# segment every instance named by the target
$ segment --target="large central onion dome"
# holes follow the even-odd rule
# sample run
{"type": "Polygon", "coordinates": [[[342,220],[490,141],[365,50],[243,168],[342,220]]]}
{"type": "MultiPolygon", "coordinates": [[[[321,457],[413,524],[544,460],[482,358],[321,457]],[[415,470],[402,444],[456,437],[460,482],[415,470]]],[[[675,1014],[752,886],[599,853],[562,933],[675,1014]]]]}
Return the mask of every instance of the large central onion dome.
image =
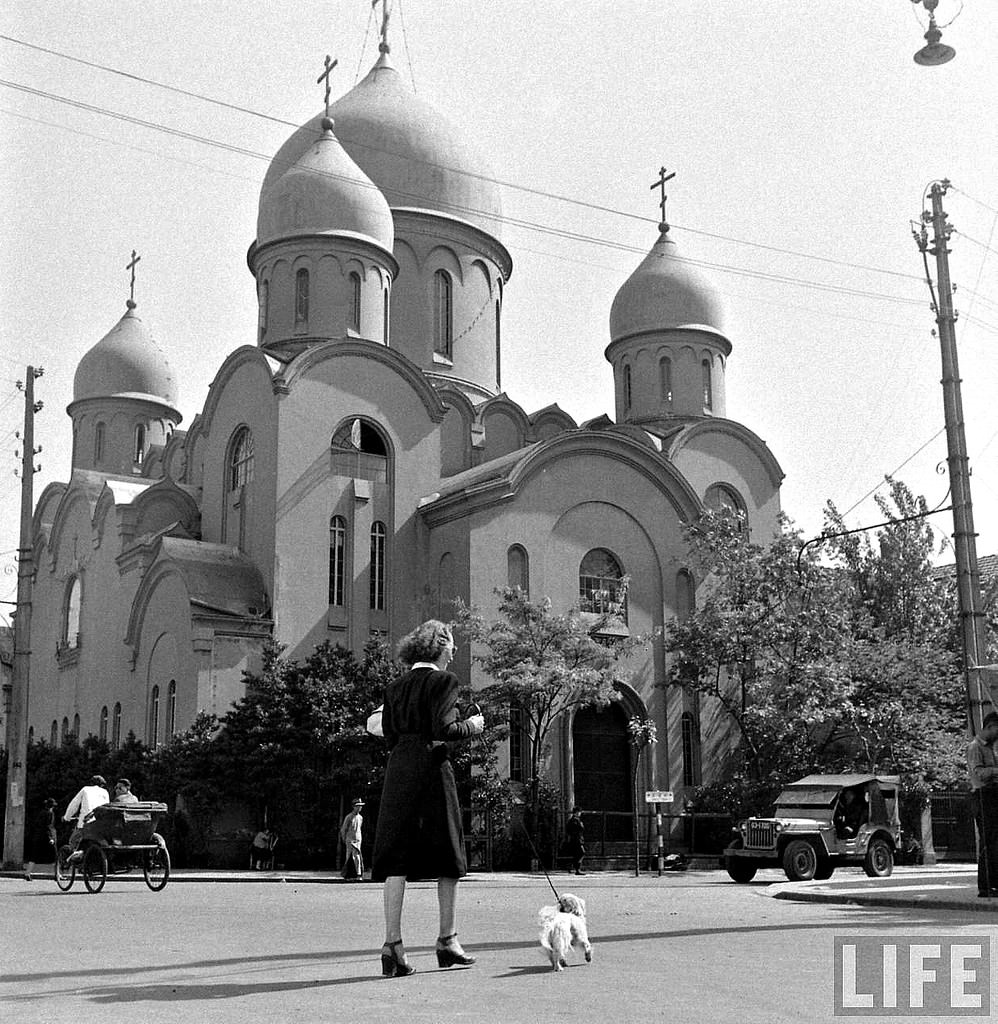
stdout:
{"type": "Polygon", "coordinates": [[[107,335],[85,354],[78,365],[74,379],[74,402],[96,398],[134,398],[151,400],[175,407],[178,396],[176,377],[166,358],[135,311],[135,304],[129,300],[127,311],[107,335]]]}
{"type": "MultiPolygon", "coordinates": [[[[433,106],[414,95],[385,52],[367,76],[330,108],[337,137],[347,152],[383,193],[392,209],[424,210],[466,221],[498,239],[502,212],[499,188],[485,162],[460,136],[459,132],[433,106]]],[[[264,191],[302,157],[321,135],[321,113],[297,130],[281,147],[271,164],[264,182],[264,191]]]]}
{"type": "Polygon", "coordinates": [[[292,237],[314,234],[332,234],[348,236],[371,242],[391,253],[394,241],[393,220],[387,202],[377,187],[349,156],[333,133],[333,123],[324,116],[321,120],[321,136],[309,138],[307,147],[290,166],[281,163],[280,152],[272,164],[261,191],[257,229],[257,245],[292,237]],[[273,173],[283,166],[283,173],[273,173]]]}
{"type": "Polygon", "coordinates": [[[613,341],[649,331],[660,331],[681,328],[695,328],[725,335],[723,306],[718,291],[695,267],[681,259],[674,241],[669,237],[666,229],[643,260],[617,292],[610,312],[610,334],[613,341]]]}

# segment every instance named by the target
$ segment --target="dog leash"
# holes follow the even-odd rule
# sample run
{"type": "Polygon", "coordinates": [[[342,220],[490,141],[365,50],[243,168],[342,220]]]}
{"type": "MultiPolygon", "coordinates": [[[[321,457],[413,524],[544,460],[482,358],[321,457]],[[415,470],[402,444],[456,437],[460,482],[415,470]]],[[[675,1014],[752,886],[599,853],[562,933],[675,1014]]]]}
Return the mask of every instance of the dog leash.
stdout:
{"type": "Polygon", "coordinates": [[[561,898],[554,885],[548,873],[544,867],[540,856],[526,827],[521,818],[520,824],[536,860],[546,878],[548,883],[560,906],[561,902],[561,898]]]}

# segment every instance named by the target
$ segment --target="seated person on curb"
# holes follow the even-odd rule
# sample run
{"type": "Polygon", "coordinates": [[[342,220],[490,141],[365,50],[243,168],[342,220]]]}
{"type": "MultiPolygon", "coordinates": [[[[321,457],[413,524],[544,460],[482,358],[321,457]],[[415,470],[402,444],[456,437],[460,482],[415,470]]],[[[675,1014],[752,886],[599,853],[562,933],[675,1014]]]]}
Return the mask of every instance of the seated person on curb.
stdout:
{"type": "Polygon", "coordinates": [[[115,805],[130,804],[139,802],[137,797],[131,791],[131,782],[126,778],[121,778],[116,781],[114,788],[114,797],[111,803],[115,805]]]}
{"type": "Polygon", "coordinates": [[[82,787],[67,807],[63,820],[68,822],[76,818],[76,825],[69,839],[69,844],[74,859],[79,859],[79,852],[78,848],[82,839],[84,823],[96,807],[109,803],[109,797],[106,780],[101,775],[94,775],[88,784],[82,787]]]}
{"type": "Polygon", "coordinates": [[[840,838],[847,839],[854,838],[858,833],[860,827],[867,819],[867,810],[864,796],[852,788],[842,790],[837,808],[833,817],[836,833],[840,838]]]}

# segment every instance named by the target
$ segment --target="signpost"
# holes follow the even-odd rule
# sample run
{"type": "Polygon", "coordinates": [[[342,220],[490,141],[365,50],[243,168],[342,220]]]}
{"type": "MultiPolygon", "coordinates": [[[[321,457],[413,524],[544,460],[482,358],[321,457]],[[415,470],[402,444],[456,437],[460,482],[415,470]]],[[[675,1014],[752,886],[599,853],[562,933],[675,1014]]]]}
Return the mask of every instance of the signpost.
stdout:
{"type": "Polygon", "coordinates": [[[645,792],[645,804],[654,804],[656,821],[657,855],[657,872],[660,878],[662,874],[664,854],[663,845],[662,818],[660,807],[662,803],[672,804],[674,797],[673,792],[668,790],[651,790],[645,792]]]}

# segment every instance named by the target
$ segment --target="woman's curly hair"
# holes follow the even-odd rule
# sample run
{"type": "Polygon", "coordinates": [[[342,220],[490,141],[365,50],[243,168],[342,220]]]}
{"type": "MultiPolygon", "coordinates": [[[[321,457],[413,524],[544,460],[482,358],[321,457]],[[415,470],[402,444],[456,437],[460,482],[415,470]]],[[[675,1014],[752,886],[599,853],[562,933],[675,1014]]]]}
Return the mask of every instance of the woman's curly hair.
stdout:
{"type": "Polygon", "coordinates": [[[397,652],[399,660],[406,665],[411,665],[417,662],[435,662],[443,652],[447,645],[453,643],[453,635],[449,626],[438,620],[428,620],[417,627],[399,641],[397,652]]]}

